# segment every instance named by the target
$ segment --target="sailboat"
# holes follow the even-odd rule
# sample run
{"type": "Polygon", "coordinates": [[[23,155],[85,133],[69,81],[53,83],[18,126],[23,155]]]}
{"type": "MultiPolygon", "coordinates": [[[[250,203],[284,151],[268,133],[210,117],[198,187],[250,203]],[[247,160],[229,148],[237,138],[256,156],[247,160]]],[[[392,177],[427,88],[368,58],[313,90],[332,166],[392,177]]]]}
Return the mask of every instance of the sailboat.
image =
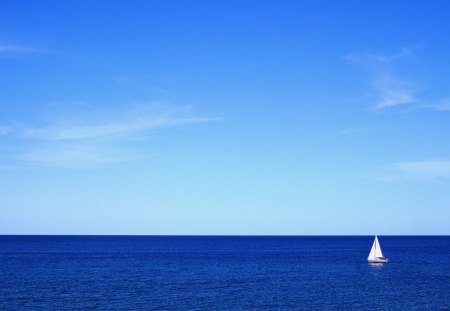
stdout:
{"type": "Polygon", "coordinates": [[[371,263],[388,263],[388,259],[387,258],[383,256],[382,251],[377,237],[375,234],[375,237],[371,250],[367,259],[368,262],[371,263]]]}

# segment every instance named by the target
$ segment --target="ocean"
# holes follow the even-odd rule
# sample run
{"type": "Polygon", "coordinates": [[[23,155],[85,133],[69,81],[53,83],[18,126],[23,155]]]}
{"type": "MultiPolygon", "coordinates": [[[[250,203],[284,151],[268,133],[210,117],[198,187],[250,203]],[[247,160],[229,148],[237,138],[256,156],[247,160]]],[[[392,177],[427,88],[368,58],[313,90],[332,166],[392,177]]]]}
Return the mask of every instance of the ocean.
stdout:
{"type": "Polygon", "coordinates": [[[378,236],[383,252],[390,262],[384,265],[367,264],[366,259],[373,242],[373,236],[0,236],[0,310],[450,310],[450,236],[378,236]]]}

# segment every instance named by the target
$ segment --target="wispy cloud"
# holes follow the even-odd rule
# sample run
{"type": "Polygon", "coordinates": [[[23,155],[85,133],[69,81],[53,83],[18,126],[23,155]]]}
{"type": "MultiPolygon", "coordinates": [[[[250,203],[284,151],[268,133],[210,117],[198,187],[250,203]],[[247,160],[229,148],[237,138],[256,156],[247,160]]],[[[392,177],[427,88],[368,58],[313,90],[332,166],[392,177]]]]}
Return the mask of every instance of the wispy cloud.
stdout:
{"type": "Polygon", "coordinates": [[[169,127],[220,120],[219,118],[195,115],[188,107],[171,107],[153,104],[136,104],[114,109],[107,109],[88,113],[84,112],[74,117],[60,116],[56,117],[46,125],[39,127],[23,124],[8,127],[4,126],[0,127],[0,134],[16,138],[22,145],[21,150],[13,155],[16,160],[27,165],[35,165],[73,167],[89,167],[121,162],[131,161],[140,158],[145,154],[146,150],[129,143],[137,139],[144,139],[153,130],[169,127]]]}
{"type": "Polygon", "coordinates": [[[373,69],[378,69],[380,64],[386,64],[396,60],[405,58],[413,55],[414,51],[421,46],[417,46],[407,47],[402,48],[398,51],[392,54],[379,54],[369,53],[353,54],[349,54],[344,57],[345,60],[351,63],[356,63],[362,65],[366,67],[378,66],[373,69]]]}
{"type": "Polygon", "coordinates": [[[162,114],[158,115],[143,117],[142,116],[123,121],[111,122],[104,124],[52,125],[40,128],[36,128],[26,127],[21,130],[21,134],[26,137],[44,140],[81,140],[101,138],[111,139],[118,138],[132,134],[141,132],[156,128],[211,121],[217,120],[217,118],[213,118],[189,116],[179,116],[162,114]]]}
{"type": "Polygon", "coordinates": [[[354,134],[358,132],[358,130],[353,128],[344,128],[346,129],[341,129],[338,133],[338,134],[343,135],[350,135],[354,134]]]}
{"type": "Polygon", "coordinates": [[[430,109],[440,111],[446,111],[450,110],[450,101],[443,102],[440,100],[436,103],[425,98],[421,87],[410,78],[395,74],[393,70],[394,64],[402,60],[407,59],[412,57],[419,46],[401,48],[398,52],[391,54],[373,54],[369,53],[357,54],[350,54],[343,58],[348,62],[356,65],[365,70],[370,78],[373,94],[376,99],[370,107],[377,110],[390,109],[401,106],[408,106],[417,109],[430,109]]]}
{"type": "Polygon", "coordinates": [[[405,81],[394,77],[388,74],[379,74],[374,80],[374,86],[377,91],[378,102],[374,106],[375,109],[381,109],[388,108],[400,105],[415,104],[417,101],[415,94],[415,89],[405,81]]]}
{"type": "Polygon", "coordinates": [[[420,108],[431,109],[431,110],[440,111],[450,111],[450,99],[444,99],[436,102],[428,103],[422,103],[420,104],[420,108]]]}
{"type": "Polygon", "coordinates": [[[120,148],[110,143],[89,142],[85,141],[73,143],[63,143],[59,142],[55,144],[45,143],[41,143],[26,150],[17,155],[18,160],[28,165],[49,166],[76,168],[89,168],[108,165],[120,162],[128,162],[139,158],[138,152],[132,149],[120,148]]]}
{"type": "Polygon", "coordinates": [[[10,131],[11,133],[12,127],[10,126],[0,126],[0,135],[5,135],[9,133],[10,131]]]}
{"type": "Polygon", "coordinates": [[[382,173],[378,177],[383,180],[396,181],[406,180],[409,181],[423,181],[430,182],[435,181],[450,180],[450,160],[427,160],[425,161],[399,162],[389,164],[383,168],[382,173]]]}
{"type": "Polygon", "coordinates": [[[28,53],[35,52],[38,50],[27,47],[15,45],[1,45],[0,43],[0,55],[5,54],[13,54],[28,53]]]}
{"type": "Polygon", "coordinates": [[[162,77],[146,74],[119,74],[112,76],[112,80],[122,86],[130,87],[138,91],[153,94],[158,94],[171,95],[175,93],[167,87],[160,86],[162,85],[167,85],[171,81],[180,79],[180,77],[162,77]]]}

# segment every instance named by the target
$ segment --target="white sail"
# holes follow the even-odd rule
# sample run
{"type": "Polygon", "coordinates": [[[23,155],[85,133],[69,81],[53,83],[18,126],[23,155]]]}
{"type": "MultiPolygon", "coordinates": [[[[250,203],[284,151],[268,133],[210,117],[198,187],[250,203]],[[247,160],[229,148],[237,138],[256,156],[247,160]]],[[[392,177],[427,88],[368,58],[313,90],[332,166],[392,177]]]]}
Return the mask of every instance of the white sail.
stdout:
{"type": "Polygon", "coordinates": [[[375,253],[376,245],[375,240],[374,242],[371,249],[368,257],[367,260],[372,260],[376,259],[375,253]]]}
{"type": "Polygon", "coordinates": [[[384,257],[382,253],[382,252],[377,236],[375,236],[375,240],[374,242],[376,247],[375,248],[375,256],[378,257],[384,257]]]}
{"type": "Polygon", "coordinates": [[[383,256],[380,245],[378,241],[377,236],[375,236],[375,239],[372,246],[371,250],[367,259],[370,260],[374,260],[378,258],[379,257],[383,257],[383,256]]]}

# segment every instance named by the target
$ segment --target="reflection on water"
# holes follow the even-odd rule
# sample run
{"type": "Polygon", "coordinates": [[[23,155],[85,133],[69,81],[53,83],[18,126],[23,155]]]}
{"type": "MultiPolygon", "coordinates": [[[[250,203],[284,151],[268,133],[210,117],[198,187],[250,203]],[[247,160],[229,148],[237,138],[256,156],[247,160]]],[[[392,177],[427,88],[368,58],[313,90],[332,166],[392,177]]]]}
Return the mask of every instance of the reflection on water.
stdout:
{"type": "Polygon", "coordinates": [[[385,264],[381,263],[369,263],[369,266],[375,270],[381,270],[382,268],[385,264]]]}

